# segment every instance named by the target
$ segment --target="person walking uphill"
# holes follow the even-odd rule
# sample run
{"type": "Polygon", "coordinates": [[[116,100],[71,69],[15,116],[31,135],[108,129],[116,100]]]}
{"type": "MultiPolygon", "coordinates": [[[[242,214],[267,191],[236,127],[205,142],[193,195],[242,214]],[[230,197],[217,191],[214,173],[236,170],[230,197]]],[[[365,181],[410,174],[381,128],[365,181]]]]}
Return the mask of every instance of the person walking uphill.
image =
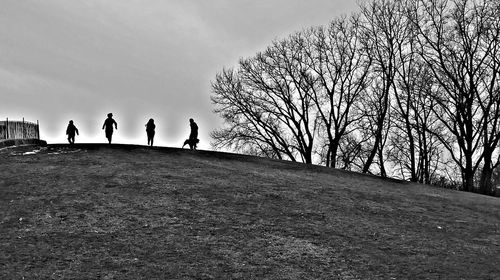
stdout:
{"type": "Polygon", "coordinates": [[[106,138],[108,139],[109,144],[111,144],[113,131],[113,124],[116,130],[117,129],[117,125],[116,121],[112,118],[113,114],[111,113],[110,113],[106,116],[108,116],[103,125],[102,129],[105,129],[106,138]]]}
{"type": "Polygon", "coordinates": [[[73,145],[75,141],[75,132],[78,136],[79,134],[79,132],[75,125],[74,126],[73,120],[70,120],[68,125],[67,127],[66,134],[68,137],[68,141],[70,145],[73,145]]]}
{"type": "Polygon", "coordinates": [[[190,133],[189,140],[194,141],[196,141],[198,136],[198,127],[197,125],[192,118],[190,119],[189,119],[191,131],[190,133]]]}
{"type": "Polygon", "coordinates": [[[196,150],[199,140],[197,139],[198,135],[198,127],[196,123],[195,123],[193,119],[189,119],[191,131],[190,132],[189,138],[184,141],[183,147],[188,144],[191,150],[196,150]]]}
{"type": "Polygon", "coordinates": [[[155,133],[155,127],[154,120],[151,118],[145,126],[146,126],[146,129],[148,141],[148,145],[153,146],[153,141],[155,133]]]}

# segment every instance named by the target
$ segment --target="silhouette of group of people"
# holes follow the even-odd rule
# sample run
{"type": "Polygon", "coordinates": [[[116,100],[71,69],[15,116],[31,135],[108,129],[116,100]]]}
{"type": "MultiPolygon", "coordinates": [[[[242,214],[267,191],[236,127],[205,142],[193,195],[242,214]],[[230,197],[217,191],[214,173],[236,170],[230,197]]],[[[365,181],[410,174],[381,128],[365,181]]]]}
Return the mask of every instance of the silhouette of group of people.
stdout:
{"type": "MultiPolygon", "coordinates": [[[[199,143],[198,136],[198,127],[192,118],[189,119],[190,127],[190,134],[188,139],[184,143],[183,148],[185,145],[189,145],[190,149],[195,150],[197,147],[197,143],[199,143]]],[[[114,114],[109,113],[106,120],[104,122],[102,129],[105,130],[105,134],[109,144],[111,144],[114,130],[115,128],[117,131],[117,122],[112,118],[114,114]]],[[[156,125],[151,117],[145,126],[146,127],[147,139],[148,146],[153,146],[156,125]]],[[[75,144],[75,135],[79,135],[79,132],[77,128],[74,124],[73,120],[70,120],[66,130],[66,134],[68,137],[68,141],[70,145],[75,144]]]]}

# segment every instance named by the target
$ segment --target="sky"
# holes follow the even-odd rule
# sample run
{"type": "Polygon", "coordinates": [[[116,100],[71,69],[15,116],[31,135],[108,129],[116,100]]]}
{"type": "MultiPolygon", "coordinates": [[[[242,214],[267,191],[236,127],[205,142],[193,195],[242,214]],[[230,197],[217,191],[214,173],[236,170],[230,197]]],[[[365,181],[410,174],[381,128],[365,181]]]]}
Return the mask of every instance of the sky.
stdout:
{"type": "Polygon", "coordinates": [[[155,146],[180,147],[189,134],[189,118],[193,118],[199,126],[200,149],[210,149],[210,132],[222,126],[222,120],[213,111],[214,107],[210,100],[211,82],[224,67],[236,67],[240,58],[250,57],[263,50],[275,40],[309,27],[328,24],[334,18],[357,11],[356,1],[351,0],[111,0],[0,0],[0,119],[39,121],[41,138],[49,143],[66,143],[65,131],[69,120],[73,120],[80,133],[75,142],[96,143],[107,142],[102,126],[107,114],[111,112],[119,126],[113,137],[113,143],[147,144],[145,125],[151,117],[155,120],[156,127],[155,146]]]}

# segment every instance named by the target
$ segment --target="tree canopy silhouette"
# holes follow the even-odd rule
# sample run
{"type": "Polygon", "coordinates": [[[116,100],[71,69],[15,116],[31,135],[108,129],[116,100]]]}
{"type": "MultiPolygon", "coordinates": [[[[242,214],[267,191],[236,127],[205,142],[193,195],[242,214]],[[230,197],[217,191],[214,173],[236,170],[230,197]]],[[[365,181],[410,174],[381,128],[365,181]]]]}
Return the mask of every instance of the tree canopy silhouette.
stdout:
{"type": "Polygon", "coordinates": [[[491,0],[374,0],[362,2],[359,13],[332,20],[328,25],[305,29],[275,42],[252,57],[241,59],[237,67],[223,69],[212,83],[212,101],[225,125],[212,133],[214,148],[227,148],[246,153],[347,169],[427,183],[439,182],[444,178],[452,182],[460,178],[461,189],[489,194],[493,192],[492,175],[500,163],[500,58],[500,2],[491,0]]]}

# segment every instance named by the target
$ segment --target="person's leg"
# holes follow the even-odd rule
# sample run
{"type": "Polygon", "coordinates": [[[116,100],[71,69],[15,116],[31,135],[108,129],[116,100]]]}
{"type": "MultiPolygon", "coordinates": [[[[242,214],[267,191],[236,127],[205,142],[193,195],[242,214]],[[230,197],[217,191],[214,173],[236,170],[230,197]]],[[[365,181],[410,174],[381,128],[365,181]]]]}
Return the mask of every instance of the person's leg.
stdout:
{"type": "Polygon", "coordinates": [[[111,131],[106,131],[106,136],[108,140],[108,143],[111,144],[112,137],[112,133],[114,132],[111,131]]]}

